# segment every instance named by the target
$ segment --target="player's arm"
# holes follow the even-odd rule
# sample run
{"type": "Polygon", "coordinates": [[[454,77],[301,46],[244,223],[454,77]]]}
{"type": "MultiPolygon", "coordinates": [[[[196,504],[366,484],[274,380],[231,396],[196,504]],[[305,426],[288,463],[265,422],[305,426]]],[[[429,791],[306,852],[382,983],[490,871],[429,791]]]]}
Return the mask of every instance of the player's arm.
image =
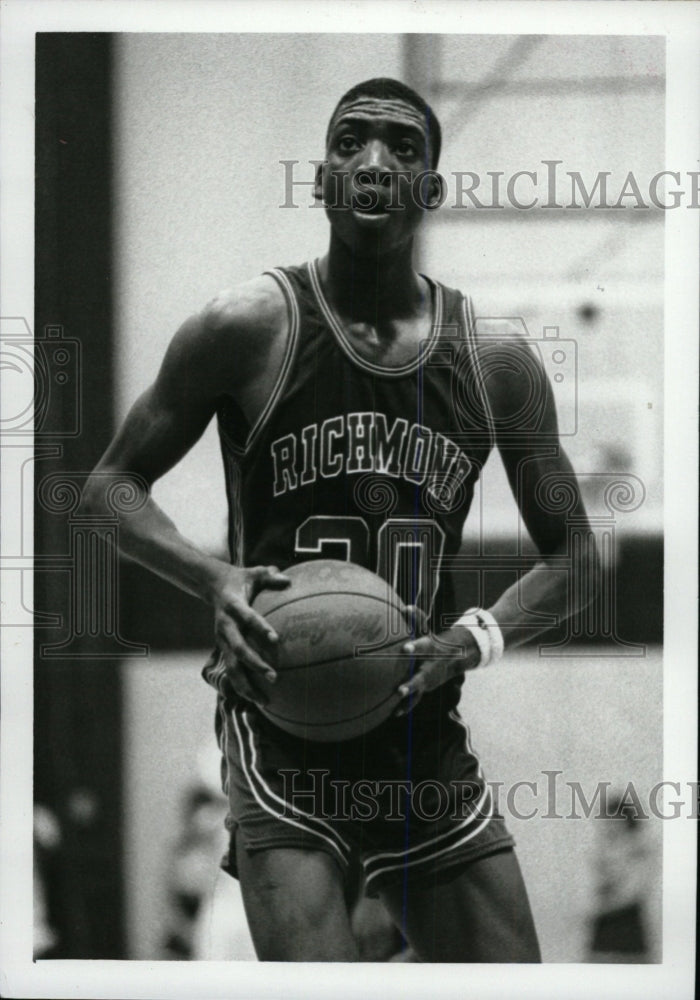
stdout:
{"type": "Polygon", "coordinates": [[[560,440],[556,409],[551,385],[540,359],[521,335],[514,331],[511,337],[491,349],[510,356],[510,362],[502,366],[490,389],[489,400],[495,425],[496,441],[520,514],[539,555],[536,565],[503,593],[488,611],[501,628],[506,649],[519,645],[546,630],[549,626],[533,626],[531,611],[563,621],[591,602],[595,592],[598,574],[598,555],[574,471],[560,440]],[[538,402],[536,428],[517,428],[514,415],[524,412],[533,396],[538,402]],[[578,538],[585,538],[586,544],[572,546],[569,524],[576,520],[578,538]],[[569,580],[577,580],[577,587],[570,586],[569,580]],[[566,503],[555,502],[564,496],[566,503]]]}
{"type": "Polygon", "coordinates": [[[214,414],[222,392],[241,393],[255,376],[265,350],[267,329],[260,329],[261,317],[250,317],[250,295],[240,307],[215,303],[183,324],[169,345],[156,380],[134,404],[121,427],[89,479],[82,499],[85,511],[104,512],[108,485],[126,477],[144,490],[141,506],[120,516],[119,541],[121,552],[214,607],[216,638],[226,658],[233,687],[244,697],[259,701],[266,697],[256,681],[262,675],[273,681],[275,672],[245,640],[253,635],[262,644],[277,640],[274,631],[249,605],[254,593],[263,586],[284,586],[289,581],[273,567],[239,568],[204,552],[185,538],[151,496],[151,485],[177,463],[200,438],[214,414]]]}
{"type": "Polygon", "coordinates": [[[588,545],[569,547],[568,520],[574,515],[580,534],[588,535],[587,518],[570,461],[560,443],[556,410],[551,386],[540,361],[522,336],[507,328],[503,335],[480,347],[481,356],[491,374],[487,381],[488,400],[493,418],[496,441],[521,516],[539,554],[534,566],[501,594],[492,607],[465,614],[455,626],[437,635],[425,635],[404,647],[421,659],[420,668],[400,690],[405,696],[397,712],[402,715],[426,691],[438,686],[453,676],[500,657],[505,649],[513,648],[546,630],[549,626],[533,626],[533,612],[563,621],[593,599],[598,572],[597,552],[591,535],[588,545]],[[540,403],[536,420],[526,429],[518,425],[517,414],[532,413],[533,392],[540,403]],[[556,497],[557,493],[570,497],[564,511],[556,503],[546,504],[545,496],[556,497]],[[567,585],[570,577],[580,582],[576,588],[567,585]]]}

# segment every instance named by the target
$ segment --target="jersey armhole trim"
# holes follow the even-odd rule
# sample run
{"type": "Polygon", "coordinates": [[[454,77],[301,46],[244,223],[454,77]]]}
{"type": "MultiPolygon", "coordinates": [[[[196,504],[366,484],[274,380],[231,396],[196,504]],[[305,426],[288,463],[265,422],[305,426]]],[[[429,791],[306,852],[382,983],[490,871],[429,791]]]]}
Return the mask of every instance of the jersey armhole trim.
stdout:
{"type": "Polygon", "coordinates": [[[401,378],[412,374],[427,363],[429,357],[439,342],[444,310],[443,293],[443,285],[425,275],[420,275],[429,283],[435,302],[429,336],[426,344],[421,344],[415,358],[400,366],[390,367],[375,364],[362,357],[352,345],[338,317],[326,297],[321,284],[318,268],[319,262],[317,258],[307,263],[307,268],[316,303],[324,319],[340,348],[355,366],[373,375],[388,378],[401,378]]]}
{"type": "Polygon", "coordinates": [[[486,419],[489,436],[490,448],[494,447],[496,443],[495,425],[491,406],[486,386],[478,350],[475,318],[472,300],[470,296],[462,295],[462,311],[465,328],[466,341],[472,358],[476,380],[480,393],[486,419]]]}
{"type": "Polygon", "coordinates": [[[245,453],[245,447],[234,441],[224,428],[223,423],[219,415],[217,413],[217,426],[220,440],[222,444],[225,444],[227,449],[237,457],[243,456],[245,453]]]}
{"type": "Polygon", "coordinates": [[[281,269],[277,268],[263,273],[275,279],[281,290],[286,302],[289,324],[289,333],[283,361],[276,381],[267,403],[248,435],[242,454],[247,454],[250,450],[270,418],[281,396],[289,375],[296,352],[299,335],[299,310],[295,294],[289,279],[281,269]]]}

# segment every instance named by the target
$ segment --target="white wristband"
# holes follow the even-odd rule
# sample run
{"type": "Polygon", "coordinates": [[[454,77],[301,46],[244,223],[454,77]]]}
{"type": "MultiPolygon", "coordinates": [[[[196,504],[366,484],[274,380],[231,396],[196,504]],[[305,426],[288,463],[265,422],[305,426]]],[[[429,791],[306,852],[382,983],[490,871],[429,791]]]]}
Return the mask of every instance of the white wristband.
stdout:
{"type": "Polygon", "coordinates": [[[480,659],[479,666],[486,666],[501,659],[504,652],[504,639],[500,627],[492,614],[479,608],[473,608],[465,612],[455,624],[469,630],[478,646],[480,653],[480,659]]]}
{"type": "Polygon", "coordinates": [[[480,627],[476,614],[480,609],[470,609],[461,616],[455,624],[468,630],[474,639],[479,649],[480,654],[479,667],[488,665],[491,658],[491,644],[487,630],[480,627]]]}
{"type": "Polygon", "coordinates": [[[503,656],[505,647],[503,634],[500,626],[492,614],[488,611],[479,609],[476,613],[481,628],[485,629],[489,637],[491,649],[490,663],[497,663],[503,656]]]}

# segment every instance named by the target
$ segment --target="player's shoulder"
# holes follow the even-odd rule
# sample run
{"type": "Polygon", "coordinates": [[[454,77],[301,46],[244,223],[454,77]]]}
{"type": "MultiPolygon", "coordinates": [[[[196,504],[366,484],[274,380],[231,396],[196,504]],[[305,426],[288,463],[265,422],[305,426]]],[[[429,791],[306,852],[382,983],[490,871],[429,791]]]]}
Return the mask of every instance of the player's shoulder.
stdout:
{"type": "Polygon", "coordinates": [[[462,315],[462,324],[466,320],[466,336],[477,349],[478,355],[486,358],[497,353],[501,356],[514,355],[532,351],[529,335],[524,323],[521,318],[480,313],[476,307],[471,295],[462,289],[451,287],[441,282],[435,282],[442,288],[443,296],[447,296],[462,315]]]}
{"type": "Polygon", "coordinates": [[[164,364],[164,372],[180,378],[197,379],[204,385],[216,388],[224,380],[227,386],[249,378],[253,370],[265,363],[275,338],[284,335],[286,319],[286,305],[281,291],[271,276],[263,275],[218,293],[182,324],[171,341],[164,364]]]}
{"type": "Polygon", "coordinates": [[[251,335],[256,336],[273,333],[279,329],[286,315],[286,303],[279,284],[270,274],[263,274],[219,292],[206,303],[198,317],[203,330],[215,336],[233,337],[244,340],[251,335]]]}
{"type": "Polygon", "coordinates": [[[484,378],[484,383],[494,414],[502,416],[517,414],[530,401],[534,394],[543,406],[549,401],[550,395],[547,376],[536,343],[530,335],[523,319],[518,317],[479,315],[470,309],[472,334],[477,359],[484,378]]]}
{"type": "Polygon", "coordinates": [[[528,369],[537,364],[537,355],[534,351],[532,341],[522,319],[506,317],[482,317],[476,316],[473,321],[474,341],[479,358],[504,376],[519,370],[525,365],[528,369]],[[498,359],[503,363],[494,366],[493,362],[498,359]]]}
{"type": "Polygon", "coordinates": [[[516,318],[483,316],[475,315],[474,320],[474,327],[475,335],[479,343],[487,346],[494,343],[503,342],[521,345],[528,341],[528,333],[522,320],[516,318]]]}
{"type": "Polygon", "coordinates": [[[448,299],[448,307],[462,312],[466,317],[471,337],[479,347],[488,351],[500,343],[517,348],[527,346],[528,334],[522,319],[502,316],[482,315],[477,311],[472,296],[462,288],[450,286],[432,277],[428,279],[441,289],[444,298],[448,299]]]}

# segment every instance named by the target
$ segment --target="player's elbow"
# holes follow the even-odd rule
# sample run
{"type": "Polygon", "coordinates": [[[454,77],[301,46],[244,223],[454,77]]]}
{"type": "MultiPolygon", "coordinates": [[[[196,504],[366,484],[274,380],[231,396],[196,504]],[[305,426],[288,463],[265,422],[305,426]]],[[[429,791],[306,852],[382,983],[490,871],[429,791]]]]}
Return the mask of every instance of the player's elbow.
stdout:
{"type": "Polygon", "coordinates": [[[81,494],[80,504],[78,510],[80,515],[93,517],[105,514],[107,511],[106,498],[104,487],[104,478],[95,470],[88,478],[81,494]]]}
{"type": "Polygon", "coordinates": [[[81,494],[79,509],[81,515],[90,517],[109,516],[131,513],[141,508],[148,497],[149,490],[148,485],[142,477],[102,464],[89,475],[81,494]]]}

